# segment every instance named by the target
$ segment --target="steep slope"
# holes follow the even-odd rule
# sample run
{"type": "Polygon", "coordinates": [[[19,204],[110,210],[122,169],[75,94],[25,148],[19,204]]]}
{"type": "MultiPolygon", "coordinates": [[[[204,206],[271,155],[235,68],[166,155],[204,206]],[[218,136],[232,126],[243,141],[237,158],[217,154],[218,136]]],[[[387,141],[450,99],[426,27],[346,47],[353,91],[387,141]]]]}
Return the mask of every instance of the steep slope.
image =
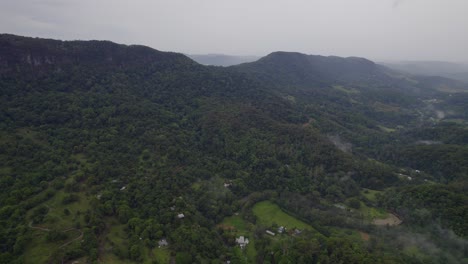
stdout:
{"type": "Polygon", "coordinates": [[[192,64],[196,64],[186,57],[181,54],[166,52],[162,52],[143,46],[134,45],[130,46],[119,45],[108,41],[64,41],[26,38],[13,35],[3,34],[0,37],[0,53],[3,55],[0,58],[0,64],[4,70],[8,69],[13,70],[16,66],[23,67],[30,66],[38,68],[44,68],[55,65],[63,66],[72,65],[83,65],[87,64],[104,66],[125,67],[135,66],[137,64],[163,65],[192,64]]]}

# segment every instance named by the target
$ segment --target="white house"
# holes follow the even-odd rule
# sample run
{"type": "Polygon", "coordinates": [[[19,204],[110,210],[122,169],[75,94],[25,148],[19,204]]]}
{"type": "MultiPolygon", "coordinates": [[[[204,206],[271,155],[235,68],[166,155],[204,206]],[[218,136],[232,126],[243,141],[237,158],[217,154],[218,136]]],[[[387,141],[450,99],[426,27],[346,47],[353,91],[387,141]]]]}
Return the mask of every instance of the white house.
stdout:
{"type": "Polygon", "coordinates": [[[163,238],[164,239],[159,240],[158,243],[159,247],[163,247],[168,246],[168,244],[167,240],[163,238]]]}
{"type": "Polygon", "coordinates": [[[186,216],[182,213],[181,213],[177,215],[177,218],[181,219],[185,217],[186,216]]]}
{"type": "Polygon", "coordinates": [[[278,228],[278,233],[282,234],[285,230],[285,227],[281,226],[278,228]]]}
{"type": "Polygon", "coordinates": [[[275,233],[269,230],[266,230],[266,233],[270,235],[275,236],[275,233]]]}
{"type": "Polygon", "coordinates": [[[240,236],[239,238],[236,238],[236,244],[237,242],[242,249],[249,243],[249,242],[248,238],[244,238],[244,236],[240,236]]]}

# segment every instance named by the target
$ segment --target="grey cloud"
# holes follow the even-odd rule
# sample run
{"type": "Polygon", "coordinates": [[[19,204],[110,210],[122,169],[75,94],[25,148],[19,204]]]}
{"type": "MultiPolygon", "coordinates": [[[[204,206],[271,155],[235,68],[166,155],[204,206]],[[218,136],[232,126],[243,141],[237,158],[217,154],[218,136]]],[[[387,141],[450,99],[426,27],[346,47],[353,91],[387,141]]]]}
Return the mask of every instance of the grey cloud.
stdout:
{"type": "Polygon", "coordinates": [[[403,1],[404,0],[394,0],[393,4],[393,8],[398,8],[399,6],[403,1]]]}

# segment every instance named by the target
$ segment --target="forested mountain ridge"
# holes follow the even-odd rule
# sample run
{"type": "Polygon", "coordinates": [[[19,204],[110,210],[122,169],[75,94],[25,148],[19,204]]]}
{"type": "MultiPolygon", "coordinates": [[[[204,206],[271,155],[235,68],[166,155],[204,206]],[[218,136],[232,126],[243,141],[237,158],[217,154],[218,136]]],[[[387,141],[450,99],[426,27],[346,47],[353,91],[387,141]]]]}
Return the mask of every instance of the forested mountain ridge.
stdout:
{"type": "Polygon", "coordinates": [[[387,89],[397,90],[401,92],[409,93],[420,90],[418,86],[408,81],[406,76],[402,76],[391,70],[385,67],[363,58],[353,57],[346,58],[331,56],[308,55],[295,52],[275,52],[255,62],[233,66],[230,68],[235,68],[245,72],[254,72],[256,76],[267,82],[272,82],[285,86],[289,86],[293,85],[305,87],[315,86],[350,85],[360,88],[387,89]]]}
{"type": "Polygon", "coordinates": [[[161,52],[144,46],[136,45],[127,46],[114,43],[107,41],[63,41],[48,39],[35,40],[31,38],[27,38],[6,34],[2,34],[0,37],[1,66],[7,69],[19,65],[43,66],[47,65],[92,64],[99,64],[109,66],[115,65],[120,66],[129,65],[133,63],[151,63],[151,64],[168,62],[174,66],[177,62],[190,64],[191,60],[181,54],[168,52],[161,52]]]}
{"type": "MultiPolygon", "coordinates": [[[[429,197],[417,195],[417,191],[426,192],[425,188],[409,188],[426,180],[445,183],[466,181],[466,166],[453,160],[462,160],[466,152],[466,102],[451,103],[464,95],[453,96],[431,89],[420,98],[414,94],[419,88],[400,77],[394,78],[378,65],[364,59],[312,57],[301,54],[274,53],[256,62],[227,68],[202,66],[181,54],[161,52],[142,46],[124,46],[105,41],[57,41],[2,35],[0,39],[0,120],[0,189],[0,261],[6,263],[53,263],[78,259],[91,262],[168,262],[163,256],[181,263],[220,263],[227,260],[242,264],[246,260],[234,245],[233,234],[218,225],[224,218],[238,213],[250,226],[254,251],[246,261],[262,263],[288,261],[299,263],[370,262],[388,262],[427,261],[426,257],[395,254],[387,239],[393,234],[375,235],[375,239],[385,245],[371,245],[336,235],[360,231],[375,232],[368,220],[354,212],[336,212],[336,203],[378,205],[396,211],[406,220],[420,219],[404,210],[416,204],[398,204],[398,194],[389,202],[368,200],[361,192],[363,187],[379,190],[389,188],[389,194],[411,192],[422,201],[429,197]],[[257,223],[251,205],[266,199],[274,201],[287,211],[311,224],[316,232],[286,240],[271,240],[263,234],[264,228],[271,228],[257,223]],[[436,167],[421,145],[412,145],[417,139],[441,143],[423,147],[438,148],[437,159],[442,162],[443,171],[436,167]],[[401,147],[397,141],[408,145],[402,152],[421,156],[415,167],[389,147],[401,147]],[[461,121],[445,123],[443,118],[434,119],[440,110],[461,121]],[[163,238],[170,242],[168,248],[157,248],[163,238]],[[284,242],[292,249],[286,252],[277,247],[284,242]],[[447,152],[452,153],[449,160],[440,159],[447,152]],[[413,90],[408,94],[400,92],[408,86],[413,90]],[[424,138],[416,130],[427,128],[424,138]],[[415,179],[409,182],[401,173],[410,175],[415,179]],[[449,137],[447,131],[456,131],[457,137],[449,137]],[[389,91],[381,94],[380,83],[389,91]],[[401,82],[406,85],[390,89],[401,82]],[[418,176],[414,169],[423,170],[418,176]]],[[[439,196],[452,192],[445,201],[454,209],[447,215],[438,215],[441,227],[455,230],[459,236],[466,236],[466,208],[459,204],[466,199],[461,189],[448,186],[439,196]]],[[[434,244],[451,261],[463,255],[461,248],[450,249],[434,244]]],[[[443,205],[428,202],[427,215],[443,205]]],[[[443,237],[455,244],[459,240],[443,237]]]]}
{"type": "Polygon", "coordinates": [[[327,57],[315,55],[308,55],[295,52],[274,52],[254,62],[233,66],[235,68],[257,70],[257,71],[271,77],[276,77],[271,75],[271,73],[290,74],[290,78],[283,81],[290,83],[290,79],[295,78],[299,79],[298,81],[314,83],[321,82],[330,82],[337,83],[341,81],[350,81],[362,79],[369,79],[375,76],[383,76],[382,67],[377,65],[371,61],[361,58],[354,57],[344,58],[332,56],[327,57]]]}

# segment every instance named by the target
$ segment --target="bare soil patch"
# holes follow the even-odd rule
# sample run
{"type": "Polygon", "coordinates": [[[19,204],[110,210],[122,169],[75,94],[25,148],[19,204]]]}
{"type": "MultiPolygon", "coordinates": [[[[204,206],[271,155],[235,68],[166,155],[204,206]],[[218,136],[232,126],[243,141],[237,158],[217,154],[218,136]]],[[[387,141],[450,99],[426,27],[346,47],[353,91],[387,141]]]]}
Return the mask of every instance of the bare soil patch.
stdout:
{"type": "Polygon", "coordinates": [[[362,232],[361,231],[359,232],[362,239],[362,240],[367,241],[369,241],[370,237],[370,235],[368,233],[362,232]]]}
{"type": "Polygon", "coordinates": [[[402,222],[397,216],[391,213],[389,213],[387,218],[381,219],[374,219],[372,223],[375,225],[380,226],[385,226],[387,225],[392,226],[396,226],[401,224],[402,222]]]}

